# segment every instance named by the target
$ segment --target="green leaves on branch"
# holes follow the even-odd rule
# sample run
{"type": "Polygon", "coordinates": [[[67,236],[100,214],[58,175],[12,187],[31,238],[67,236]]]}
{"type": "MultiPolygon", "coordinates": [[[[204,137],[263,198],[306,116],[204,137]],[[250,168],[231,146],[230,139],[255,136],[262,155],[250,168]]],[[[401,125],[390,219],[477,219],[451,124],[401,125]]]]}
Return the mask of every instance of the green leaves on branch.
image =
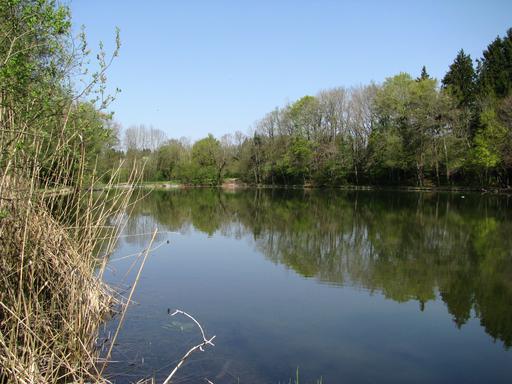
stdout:
{"type": "Polygon", "coordinates": [[[18,163],[17,170],[23,169],[27,174],[23,176],[28,179],[35,177],[42,183],[70,185],[76,183],[80,172],[87,172],[93,168],[97,157],[110,150],[113,146],[115,132],[111,129],[111,115],[103,111],[113,99],[107,94],[105,73],[113,58],[117,56],[120,42],[116,35],[117,47],[109,59],[101,47],[97,72],[90,78],[85,76],[91,66],[85,35],[83,31],[76,40],[71,33],[71,18],[69,8],[54,0],[7,0],[0,2],[0,33],[2,40],[0,47],[0,96],[2,111],[10,111],[0,114],[0,126],[3,131],[1,144],[3,149],[0,164],[5,164],[9,161],[18,163]],[[94,102],[87,102],[91,97],[94,102]]]}

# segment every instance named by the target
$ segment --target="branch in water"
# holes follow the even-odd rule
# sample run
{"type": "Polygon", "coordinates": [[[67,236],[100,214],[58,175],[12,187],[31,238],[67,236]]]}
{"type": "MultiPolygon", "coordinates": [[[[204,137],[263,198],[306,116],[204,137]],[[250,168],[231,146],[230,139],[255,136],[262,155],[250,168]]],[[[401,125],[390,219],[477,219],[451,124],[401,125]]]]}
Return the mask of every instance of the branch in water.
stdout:
{"type": "MultiPolygon", "coordinates": [[[[198,327],[201,333],[203,340],[201,343],[189,349],[163,383],[163,384],[167,384],[171,383],[172,378],[178,370],[184,363],[187,358],[194,352],[197,350],[204,351],[204,346],[209,345],[214,346],[213,341],[216,336],[209,338],[206,335],[202,326],[194,317],[187,313],[178,309],[177,309],[171,314],[169,310],[170,316],[174,316],[177,314],[181,314],[191,319],[198,327]]],[[[213,384],[209,379],[204,379],[209,383],[213,384]]]]}

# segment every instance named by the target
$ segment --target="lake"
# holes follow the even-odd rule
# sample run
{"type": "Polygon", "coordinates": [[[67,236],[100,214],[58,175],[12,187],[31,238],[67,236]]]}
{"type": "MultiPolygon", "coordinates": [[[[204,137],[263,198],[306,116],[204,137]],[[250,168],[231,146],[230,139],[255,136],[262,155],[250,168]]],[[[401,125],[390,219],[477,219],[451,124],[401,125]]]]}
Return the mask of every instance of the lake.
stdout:
{"type": "MultiPolygon", "coordinates": [[[[116,383],[126,383],[153,376],[161,383],[183,354],[201,339],[199,331],[184,317],[169,317],[168,310],[181,309],[196,317],[209,335],[216,335],[215,346],[194,355],[178,373],[174,382],[206,382],[205,377],[215,383],[294,383],[298,371],[301,383],[451,383],[512,383],[512,198],[477,194],[315,190],[260,189],[225,191],[218,189],[153,191],[134,205],[105,276],[106,280],[119,289],[125,289],[134,276],[133,257],[124,257],[140,252],[149,242],[152,230],[158,226],[159,232],[134,295],[135,304],[129,308],[107,372],[116,383]]],[[[105,333],[115,328],[117,319],[107,323],[105,333]]]]}

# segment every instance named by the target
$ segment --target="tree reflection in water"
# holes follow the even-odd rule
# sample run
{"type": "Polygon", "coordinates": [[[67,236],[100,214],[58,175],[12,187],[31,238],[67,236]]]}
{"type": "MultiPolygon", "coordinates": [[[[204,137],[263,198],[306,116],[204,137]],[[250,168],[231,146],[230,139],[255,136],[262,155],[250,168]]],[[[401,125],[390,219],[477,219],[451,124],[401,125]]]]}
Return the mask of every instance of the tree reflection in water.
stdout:
{"type": "MultiPolygon", "coordinates": [[[[155,220],[161,230],[186,232],[192,227],[210,235],[218,233],[238,238],[249,235],[254,239],[255,246],[272,262],[285,265],[305,277],[313,277],[327,284],[359,286],[372,292],[382,292],[386,297],[399,302],[417,300],[420,311],[438,295],[443,300],[457,327],[462,327],[474,312],[490,337],[502,341],[506,348],[512,346],[512,232],[511,201],[504,197],[490,196],[450,194],[391,192],[347,192],[323,190],[295,190],[261,189],[227,192],[217,189],[191,189],[193,190],[157,191],[136,204],[128,224],[127,234],[150,233],[155,220]]],[[[128,236],[127,241],[148,242],[143,236],[128,236]]]]}

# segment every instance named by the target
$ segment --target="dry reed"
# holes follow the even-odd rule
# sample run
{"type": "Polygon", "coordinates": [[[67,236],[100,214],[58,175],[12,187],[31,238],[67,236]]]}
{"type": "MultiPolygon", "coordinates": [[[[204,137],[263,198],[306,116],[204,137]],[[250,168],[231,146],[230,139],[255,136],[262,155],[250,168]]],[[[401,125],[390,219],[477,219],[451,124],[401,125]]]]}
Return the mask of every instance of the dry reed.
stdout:
{"type": "MultiPolygon", "coordinates": [[[[50,183],[30,168],[12,167],[24,172],[2,172],[0,186],[0,247],[2,254],[0,261],[0,383],[105,382],[97,366],[99,356],[96,347],[98,328],[116,303],[116,295],[101,279],[109,256],[113,250],[128,208],[132,189],[115,190],[111,188],[117,181],[117,172],[113,172],[111,180],[101,191],[97,191],[94,174],[88,187],[55,183],[50,183]]],[[[20,160],[15,154],[9,159],[13,165],[20,160]]],[[[138,173],[134,171],[130,177],[132,182],[136,181],[138,173]]],[[[71,176],[61,169],[61,178],[71,176]]],[[[85,162],[85,157],[80,157],[77,164],[85,162]]]]}

